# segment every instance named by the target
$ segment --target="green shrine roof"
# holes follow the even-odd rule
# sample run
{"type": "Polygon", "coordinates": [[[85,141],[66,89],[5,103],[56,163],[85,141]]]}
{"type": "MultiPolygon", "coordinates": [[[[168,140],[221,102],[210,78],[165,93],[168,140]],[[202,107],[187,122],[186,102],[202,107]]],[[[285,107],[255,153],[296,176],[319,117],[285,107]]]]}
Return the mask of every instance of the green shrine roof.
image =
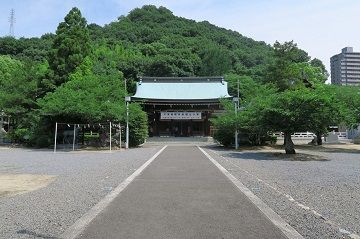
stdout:
{"type": "Polygon", "coordinates": [[[227,98],[231,97],[228,93],[228,87],[226,82],[223,77],[141,77],[137,85],[136,94],[131,98],[135,100],[160,101],[217,101],[222,98],[227,98]]]}

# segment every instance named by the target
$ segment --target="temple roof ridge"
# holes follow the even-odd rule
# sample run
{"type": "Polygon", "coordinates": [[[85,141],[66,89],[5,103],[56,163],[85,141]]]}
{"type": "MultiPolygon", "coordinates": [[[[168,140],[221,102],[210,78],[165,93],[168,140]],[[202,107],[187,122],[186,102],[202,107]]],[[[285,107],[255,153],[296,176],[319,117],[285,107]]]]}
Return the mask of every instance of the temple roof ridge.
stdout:
{"type": "Polygon", "coordinates": [[[173,101],[184,101],[215,100],[219,100],[222,98],[227,98],[231,97],[228,93],[227,83],[222,76],[202,77],[146,77],[139,77],[139,81],[137,84],[136,94],[132,98],[135,100],[158,100],[162,101],[166,100],[173,101]]]}
{"type": "Polygon", "coordinates": [[[224,81],[224,77],[222,76],[198,76],[170,77],[163,77],[143,76],[139,76],[139,82],[156,82],[160,83],[169,82],[188,82],[186,83],[193,82],[220,82],[224,81]]]}

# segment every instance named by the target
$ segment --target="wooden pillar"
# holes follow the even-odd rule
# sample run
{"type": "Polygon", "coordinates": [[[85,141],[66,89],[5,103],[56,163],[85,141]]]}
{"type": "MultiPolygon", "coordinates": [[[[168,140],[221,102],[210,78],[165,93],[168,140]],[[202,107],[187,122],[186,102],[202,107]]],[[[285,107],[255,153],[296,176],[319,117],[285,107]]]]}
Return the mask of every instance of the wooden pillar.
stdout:
{"type": "Polygon", "coordinates": [[[206,116],[206,112],[204,112],[204,118],[202,122],[202,136],[205,136],[205,128],[206,116]]]}
{"type": "Polygon", "coordinates": [[[193,136],[193,121],[191,118],[190,123],[190,135],[188,136],[193,136]]]}
{"type": "Polygon", "coordinates": [[[208,119],[209,115],[207,110],[205,113],[205,115],[206,117],[204,122],[205,126],[205,130],[204,134],[205,136],[209,136],[209,124],[208,119]]]}
{"type": "Polygon", "coordinates": [[[153,134],[154,136],[158,136],[158,131],[157,118],[157,114],[155,110],[152,124],[153,122],[153,134]]]}

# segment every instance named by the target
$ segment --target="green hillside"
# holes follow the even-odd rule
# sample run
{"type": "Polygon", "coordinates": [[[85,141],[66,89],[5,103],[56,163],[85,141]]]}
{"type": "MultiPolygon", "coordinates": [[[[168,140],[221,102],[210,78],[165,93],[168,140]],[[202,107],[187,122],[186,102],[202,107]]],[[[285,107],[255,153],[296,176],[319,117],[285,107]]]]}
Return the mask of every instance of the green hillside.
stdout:
{"type": "MultiPolygon", "coordinates": [[[[173,15],[171,11],[165,8],[148,5],[133,10],[126,16],[120,16],[117,21],[112,22],[102,27],[92,23],[87,26],[89,33],[93,50],[100,44],[112,48],[119,44],[127,51],[131,52],[126,59],[118,59],[117,64],[118,69],[124,73],[124,77],[129,81],[136,80],[138,75],[159,76],[205,76],[224,75],[230,73],[249,76],[256,80],[263,79],[266,66],[273,60],[274,54],[271,46],[263,42],[246,37],[237,32],[218,27],[206,21],[198,22],[173,15]]],[[[17,40],[9,37],[0,38],[0,55],[10,55],[21,60],[42,61],[47,60],[54,40],[55,34],[46,34],[38,38],[21,38],[17,40]]],[[[299,49],[302,55],[308,57],[306,52],[299,49]]]]}
{"type": "Polygon", "coordinates": [[[95,32],[99,31],[97,35],[105,38],[111,41],[116,41],[120,40],[130,45],[135,45],[140,50],[142,54],[151,58],[149,65],[145,66],[142,73],[149,75],[174,75],[178,76],[199,75],[221,75],[232,71],[256,75],[270,59],[272,54],[271,47],[263,42],[258,42],[254,40],[243,36],[237,32],[217,27],[207,22],[197,22],[179,17],[173,15],[171,11],[163,7],[145,6],[142,8],[131,11],[127,17],[120,17],[118,22],[113,22],[103,28],[98,28],[95,32]],[[162,67],[162,69],[153,70],[157,67],[162,67]]]}
{"type": "MultiPolygon", "coordinates": [[[[127,15],[119,17],[118,21],[112,22],[103,27],[93,24],[88,24],[92,45],[104,42],[110,47],[120,43],[126,48],[130,48],[137,53],[136,59],[129,59],[133,63],[119,64],[120,70],[124,72],[126,78],[134,78],[138,75],[163,76],[217,75],[221,75],[231,72],[260,77],[265,65],[272,59],[272,48],[263,42],[259,42],[241,35],[237,32],[217,27],[207,22],[198,22],[173,15],[171,11],[163,7],[146,6],[132,11],[127,15]]],[[[6,37],[0,39],[0,54],[14,56],[21,59],[28,59],[40,61],[47,58],[47,53],[50,49],[54,38],[54,34],[47,34],[39,38],[22,38],[17,40],[6,37]]]]}

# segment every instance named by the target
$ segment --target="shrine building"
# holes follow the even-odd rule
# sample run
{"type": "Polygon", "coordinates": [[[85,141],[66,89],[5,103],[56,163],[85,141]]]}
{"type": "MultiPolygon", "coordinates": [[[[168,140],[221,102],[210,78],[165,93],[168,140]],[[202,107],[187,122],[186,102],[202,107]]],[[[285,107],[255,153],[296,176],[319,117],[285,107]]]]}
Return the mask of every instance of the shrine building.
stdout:
{"type": "Polygon", "coordinates": [[[223,77],[140,77],[137,83],[136,94],[131,97],[131,101],[140,103],[145,111],[148,115],[149,129],[149,136],[187,137],[192,136],[212,136],[213,130],[210,119],[222,111],[219,100],[232,97],[228,93],[228,88],[227,83],[223,77]]]}

